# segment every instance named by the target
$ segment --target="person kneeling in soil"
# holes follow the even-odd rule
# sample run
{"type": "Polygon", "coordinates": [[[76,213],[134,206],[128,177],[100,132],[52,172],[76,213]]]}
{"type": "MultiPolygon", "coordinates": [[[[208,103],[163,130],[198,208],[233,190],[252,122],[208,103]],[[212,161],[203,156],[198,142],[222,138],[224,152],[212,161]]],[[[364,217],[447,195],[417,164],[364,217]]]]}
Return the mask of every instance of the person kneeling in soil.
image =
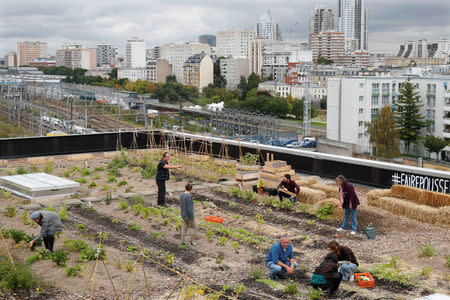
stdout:
{"type": "Polygon", "coordinates": [[[41,230],[39,235],[34,238],[29,244],[30,249],[41,237],[43,239],[44,243],[46,249],[53,253],[54,240],[54,236],[56,232],[62,231],[62,222],[58,214],[54,212],[50,211],[35,211],[29,216],[32,220],[41,226],[41,230]]]}
{"type": "Polygon", "coordinates": [[[266,265],[270,270],[270,278],[273,280],[277,280],[277,277],[281,279],[285,279],[287,274],[294,274],[294,269],[298,267],[298,264],[294,260],[293,249],[292,245],[288,236],[283,236],[280,241],[272,245],[266,258],[266,265]]]}
{"type": "Polygon", "coordinates": [[[295,181],[291,179],[291,175],[289,174],[285,174],[283,179],[277,187],[279,199],[281,202],[284,198],[288,198],[293,202],[297,201],[295,197],[299,195],[300,189],[296,182],[295,181]],[[296,196],[295,196],[286,193],[279,189],[283,189],[295,194],[296,196]]]}
{"type": "Polygon", "coordinates": [[[342,280],[346,281],[352,279],[350,276],[355,271],[358,266],[358,263],[355,256],[353,252],[349,247],[340,245],[335,241],[331,241],[328,245],[330,251],[334,253],[336,256],[340,265],[338,272],[342,275],[342,280]]]}
{"type": "Polygon", "coordinates": [[[338,274],[338,267],[337,263],[338,261],[337,257],[333,252],[329,252],[324,258],[324,260],[315,270],[311,279],[311,284],[315,290],[319,288],[324,291],[328,291],[330,296],[334,296],[339,286],[342,279],[342,274],[338,274]]]}
{"type": "Polygon", "coordinates": [[[192,188],[192,184],[189,183],[185,185],[185,192],[180,195],[181,215],[183,219],[183,227],[181,235],[181,244],[185,246],[185,240],[186,234],[189,228],[191,228],[190,243],[191,246],[196,246],[194,240],[196,233],[197,227],[196,223],[194,219],[194,204],[191,192],[192,188]]]}

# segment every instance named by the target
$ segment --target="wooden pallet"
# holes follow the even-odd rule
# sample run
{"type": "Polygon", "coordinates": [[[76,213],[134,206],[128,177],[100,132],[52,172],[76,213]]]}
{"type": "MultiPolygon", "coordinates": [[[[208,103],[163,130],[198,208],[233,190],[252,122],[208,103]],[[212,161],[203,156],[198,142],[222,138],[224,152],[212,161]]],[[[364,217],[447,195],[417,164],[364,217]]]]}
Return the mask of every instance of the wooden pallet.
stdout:
{"type": "Polygon", "coordinates": [[[256,171],[245,171],[243,172],[239,171],[236,173],[236,177],[235,177],[237,181],[244,181],[257,180],[258,178],[258,174],[260,174],[256,171]]]}
{"type": "Polygon", "coordinates": [[[263,172],[270,173],[277,173],[289,171],[291,170],[291,166],[289,165],[278,167],[265,166],[267,165],[263,166],[263,172]]]}
{"type": "Polygon", "coordinates": [[[279,167],[283,167],[287,165],[287,163],[288,162],[279,160],[275,160],[273,161],[267,161],[265,162],[265,166],[275,168],[279,167]]]}

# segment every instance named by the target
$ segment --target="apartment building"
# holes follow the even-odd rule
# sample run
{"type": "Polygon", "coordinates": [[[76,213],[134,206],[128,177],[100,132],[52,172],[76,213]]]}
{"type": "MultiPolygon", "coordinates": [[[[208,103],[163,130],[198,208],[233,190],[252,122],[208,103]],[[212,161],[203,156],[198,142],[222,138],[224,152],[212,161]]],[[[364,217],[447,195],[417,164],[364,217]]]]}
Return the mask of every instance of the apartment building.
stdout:
{"type": "Polygon", "coordinates": [[[37,41],[34,42],[30,41],[26,41],[22,42],[17,42],[17,66],[28,66],[33,59],[46,57],[48,56],[47,47],[47,42],[43,42],[37,41]]]}
{"type": "Polygon", "coordinates": [[[117,55],[117,48],[112,47],[112,45],[108,44],[98,44],[96,50],[96,60],[97,66],[108,66],[112,64],[113,64],[114,59],[117,55]]]}
{"type": "Polygon", "coordinates": [[[234,58],[230,57],[230,58],[220,60],[220,70],[221,74],[226,80],[226,88],[230,90],[236,89],[240,81],[241,76],[244,76],[246,79],[249,75],[249,60],[244,57],[239,58],[238,56],[234,58]]]}
{"type": "Polygon", "coordinates": [[[310,33],[310,48],[312,52],[313,59],[317,60],[319,56],[329,59],[333,60],[335,62],[340,61],[345,51],[345,36],[343,32],[326,31],[328,32],[310,33]]]}
{"type": "Polygon", "coordinates": [[[227,57],[248,57],[250,44],[256,39],[257,33],[255,30],[239,29],[235,29],[233,30],[221,31],[217,32],[216,37],[217,46],[216,49],[216,54],[218,58],[222,56],[227,57]]]}
{"type": "Polygon", "coordinates": [[[334,14],[332,10],[330,9],[320,8],[315,11],[311,13],[310,18],[309,33],[319,33],[325,31],[333,31],[334,29],[334,14]]]}
{"type": "Polygon", "coordinates": [[[196,86],[199,90],[201,92],[203,88],[213,83],[214,79],[214,74],[213,76],[214,68],[213,63],[211,58],[207,53],[202,53],[193,55],[186,60],[183,69],[183,79],[182,83],[185,85],[189,85],[196,86]]]}
{"type": "Polygon", "coordinates": [[[118,79],[127,78],[133,82],[140,80],[146,80],[155,83],[165,83],[167,76],[172,75],[172,68],[168,61],[163,59],[156,59],[148,62],[145,68],[127,68],[129,67],[118,68],[118,79]]]}
{"type": "Polygon", "coordinates": [[[146,68],[146,50],[145,41],[137,37],[133,37],[133,38],[126,41],[125,48],[125,66],[129,68],[146,68]]]}
{"type": "Polygon", "coordinates": [[[64,66],[72,69],[81,68],[91,70],[96,67],[96,48],[87,48],[83,45],[79,44],[63,44],[56,52],[56,66],[64,66]]]}
{"type": "Polygon", "coordinates": [[[19,66],[18,65],[17,53],[12,52],[5,54],[5,66],[10,68],[19,66]]]}
{"type": "MultiPolygon", "coordinates": [[[[450,92],[447,88],[450,76],[422,77],[407,75],[409,76],[384,76],[336,78],[328,78],[327,115],[327,138],[334,141],[355,144],[357,152],[372,152],[372,147],[369,142],[369,137],[365,135],[365,122],[370,122],[376,117],[383,106],[392,106],[397,98],[402,84],[410,78],[412,83],[416,86],[423,105],[420,111],[429,125],[422,132],[422,136],[432,135],[450,140],[450,92]]],[[[413,153],[424,155],[426,151],[422,145],[412,145],[411,149],[413,153]]],[[[445,151],[450,151],[450,147],[446,147],[445,151]]]]}

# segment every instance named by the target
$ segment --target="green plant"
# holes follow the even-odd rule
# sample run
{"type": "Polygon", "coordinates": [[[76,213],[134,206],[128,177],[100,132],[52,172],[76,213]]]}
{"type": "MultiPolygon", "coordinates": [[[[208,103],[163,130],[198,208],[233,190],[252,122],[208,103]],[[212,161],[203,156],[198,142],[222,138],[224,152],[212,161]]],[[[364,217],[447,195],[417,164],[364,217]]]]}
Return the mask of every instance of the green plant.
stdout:
{"type": "Polygon", "coordinates": [[[108,183],[117,182],[117,180],[115,176],[111,175],[112,176],[109,176],[107,181],[108,183]]]}
{"type": "Polygon", "coordinates": [[[110,190],[110,186],[108,185],[104,185],[101,187],[101,191],[106,191],[110,190]]]}
{"type": "Polygon", "coordinates": [[[81,272],[81,266],[78,264],[77,264],[73,267],[69,267],[65,269],[65,270],[67,277],[74,277],[78,276],[81,272]]]}
{"type": "Polygon", "coordinates": [[[94,188],[98,186],[98,184],[94,181],[92,181],[89,185],[88,187],[90,188],[94,188]]]}
{"type": "Polygon", "coordinates": [[[221,246],[225,246],[228,241],[228,238],[226,237],[220,237],[219,239],[219,243],[221,246]]]}
{"type": "Polygon", "coordinates": [[[264,223],[264,216],[260,214],[256,214],[258,215],[254,215],[256,216],[254,217],[256,222],[261,225],[262,224],[264,223]]]}
{"type": "Polygon", "coordinates": [[[135,252],[139,249],[135,246],[133,245],[131,245],[127,247],[127,250],[131,252],[135,252]]]}
{"type": "Polygon", "coordinates": [[[294,210],[294,203],[288,199],[284,199],[280,204],[280,208],[282,209],[291,211],[294,210]]]}
{"type": "Polygon", "coordinates": [[[238,241],[233,241],[232,244],[232,246],[237,253],[239,246],[239,245],[238,241]]]}
{"type": "Polygon", "coordinates": [[[285,283],[284,293],[285,292],[290,294],[294,294],[298,292],[299,290],[298,284],[297,283],[290,280],[289,282],[285,283]]]}
{"type": "Polygon", "coordinates": [[[11,197],[12,193],[12,192],[8,190],[9,191],[3,190],[3,196],[6,201],[9,201],[7,200],[11,197]]]}
{"type": "Polygon", "coordinates": [[[99,242],[104,242],[107,238],[110,235],[106,232],[100,231],[101,232],[97,232],[96,235],[97,240],[101,241],[99,242]]]}
{"type": "Polygon", "coordinates": [[[112,223],[117,224],[120,222],[118,219],[114,218],[111,220],[112,223]]]}
{"type": "Polygon", "coordinates": [[[224,253],[223,252],[219,252],[216,258],[216,263],[219,264],[223,261],[224,257],[224,253]]]}
{"type": "Polygon", "coordinates": [[[444,257],[446,260],[446,264],[445,262],[446,267],[450,268],[450,255],[445,255],[444,257]]]}
{"type": "Polygon", "coordinates": [[[76,240],[68,239],[64,241],[64,247],[69,251],[75,251],[79,252],[90,248],[86,241],[78,239],[76,240]]]}
{"type": "Polygon", "coordinates": [[[321,299],[324,293],[323,293],[322,289],[318,288],[319,289],[315,289],[311,287],[308,290],[308,300],[312,300],[321,299]]]}
{"type": "Polygon", "coordinates": [[[263,273],[263,269],[259,267],[253,267],[252,265],[251,270],[251,272],[250,272],[253,279],[260,279],[263,273]]]}
{"type": "Polygon", "coordinates": [[[14,262],[14,266],[6,257],[2,256],[0,259],[0,288],[3,290],[8,290],[17,291],[21,289],[24,290],[30,290],[35,288],[40,285],[39,281],[33,277],[29,266],[25,263],[14,262]]]}
{"type": "Polygon", "coordinates": [[[163,258],[165,262],[168,266],[172,266],[175,258],[174,254],[168,253],[166,253],[163,257],[163,258]]]}
{"type": "Polygon", "coordinates": [[[239,295],[240,294],[247,289],[243,284],[240,284],[233,286],[233,290],[236,295],[239,295]]]}
{"type": "Polygon", "coordinates": [[[241,156],[240,162],[245,165],[255,165],[257,163],[258,159],[258,155],[247,152],[242,158],[241,156]]]}
{"type": "Polygon", "coordinates": [[[94,171],[97,172],[101,172],[105,171],[105,168],[101,167],[98,167],[94,168],[94,171]]]}
{"type": "Polygon", "coordinates": [[[10,237],[14,240],[16,244],[20,243],[22,241],[26,241],[27,239],[27,235],[24,230],[10,229],[9,232],[9,237],[10,237]]]}
{"type": "Polygon", "coordinates": [[[30,172],[32,173],[36,173],[40,172],[39,168],[38,168],[34,165],[30,168],[30,172]]]}
{"type": "Polygon", "coordinates": [[[65,203],[63,202],[62,201],[60,210],[58,214],[62,221],[64,221],[64,222],[68,220],[68,216],[67,207],[65,203]]]}
{"type": "Polygon", "coordinates": [[[79,172],[79,170],[80,170],[78,166],[75,166],[71,168],[71,172],[74,173],[79,172]]]}
{"type": "Polygon", "coordinates": [[[53,172],[53,163],[50,162],[46,164],[44,168],[44,172],[48,174],[52,174],[53,172]]]}
{"type": "Polygon", "coordinates": [[[230,208],[235,208],[237,205],[237,203],[235,202],[230,202],[229,205],[230,208]]]}
{"type": "Polygon", "coordinates": [[[433,245],[429,244],[425,244],[427,245],[422,245],[417,249],[419,252],[418,257],[422,257],[429,258],[436,256],[436,251],[433,245]]]}
{"type": "Polygon", "coordinates": [[[253,202],[253,200],[257,198],[258,194],[257,194],[252,191],[245,191],[242,196],[242,198],[248,202],[253,202]]]}
{"type": "Polygon", "coordinates": [[[73,180],[81,184],[87,183],[87,179],[85,178],[81,178],[79,179],[75,179],[73,180]]]}
{"type": "Polygon", "coordinates": [[[120,210],[124,210],[128,208],[128,202],[124,201],[126,200],[121,200],[120,205],[119,203],[119,208],[120,210]]]}
{"type": "Polygon", "coordinates": [[[242,217],[242,216],[237,214],[233,216],[235,217],[233,218],[237,219],[241,219],[242,217]]]}
{"type": "Polygon", "coordinates": [[[309,213],[310,207],[306,204],[300,202],[297,204],[297,208],[299,212],[304,213],[309,213]]]}
{"type": "Polygon", "coordinates": [[[66,266],[66,262],[69,258],[68,255],[69,253],[64,251],[63,249],[59,249],[54,252],[51,257],[51,260],[56,263],[56,265],[60,267],[64,267],[66,266]]]}
{"type": "Polygon", "coordinates": [[[132,210],[133,214],[138,215],[140,214],[143,208],[142,204],[136,204],[131,207],[131,212],[132,210]]]}
{"type": "Polygon", "coordinates": [[[117,186],[119,187],[124,186],[128,184],[127,181],[123,180],[119,182],[118,182],[117,186]]]}
{"type": "Polygon", "coordinates": [[[30,215],[27,211],[23,211],[22,215],[21,216],[22,222],[24,225],[28,225],[32,224],[33,221],[30,219],[30,215]]]}
{"type": "Polygon", "coordinates": [[[134,195],[136,196],[131,196],[130,199],[131,202],[134,203],[138,203],[143,204],[145,202],[145,198],[143,196],[139,195],[134,195]]]}
{"type": "Polygon", "coordinates": [[[25,174],[29,173],[28,172],[23,166],[20,166],[16,168],[16,174],[20,175],[25,174]]]}
{"type": "Polygon", "coordinates": [[[370,270],[371,274],[380,279],[384,279],[388,281],[395,282],[404,285],[409,286],[410,282],[413,278],[413,274],[404,272],[398,267],[398,257],[393,256],[388,263],[373,266],[370,270]]]}
{"type": "Polygon", "coordinates": [[[206,233],[206,236],[209,242],[211,242],[215,235],[213,231],[212,230],[208,230],[206,233]]]}
{"type": "Polygon", "coordinates": [[[271,202],[271,204],[273,208],[279,208],[281,204],[281,201],[280,200],[275,198],[276,199],[272,199],[271,202]]]}
{"type": "Polygon", "coordinates": [[[231,187],[228,192],[228,196],[233,197],[242,198],[243,196],[243,191],[238,187],[231,187]]]}
{"type": "Polygon", "coordinates": [[[136,264],[131,261],[127,261],[124,265],[124,269],[128,272],[130,273],[134,271],[134,265],[136,264]]]}
{"type": "Polygon", "coordinates": [[[328,205],[323,205],[318,208],[315,214],[317,218],[321,220],[325,220],[329,218],[332,214],[333,209],[332,208],[332,204],[330,203],[326,204],[328,205]]]}
{"type": "Polygon", "coordinates": [[[422,276],[426,278],[430,277],[431,272],[431,268],[429,267],[424,267],[421,269],[421,273],[420,273],[422,276]]]}
{"type": "Polygon", "coordinates": [[[16,207],[14,206],[8,206],[6,207],[5,208],[6,212],[6,216],[11,218],[12,217],[16,215],[16,207]]]}
{"type": "Polygon", "coordinates": [[[138,231],[141,229],[141,225],[135,222],[136,221],[132,221],[128,223],[127,226],[129,230],[138,231]]]}
{"type": "Polygon", "coordinates": [[[86,168],[82,168],[80,171],[80,174],[82,177],[89,176],[93,173],[88,169],[86,168]]]}

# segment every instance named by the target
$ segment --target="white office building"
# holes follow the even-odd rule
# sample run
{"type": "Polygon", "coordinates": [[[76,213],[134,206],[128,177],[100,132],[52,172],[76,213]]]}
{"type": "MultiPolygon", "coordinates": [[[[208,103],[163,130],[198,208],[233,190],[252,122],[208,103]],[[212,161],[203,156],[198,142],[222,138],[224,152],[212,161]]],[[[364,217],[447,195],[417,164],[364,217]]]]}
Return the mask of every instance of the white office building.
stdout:
{"type": "Polygon", "coordinates": [[[257,35],[256,30],[237,29],[232,30],[222,31],[217,32],[216,37],[216,54],[218,58],[222,56],[227,57],[248,57],[250,44],[254,41],[257,35]]]}
{"type": "Polygon", "coordinates": [[[433,42],[425,40],[408,41],[400,45],[397,57],[408,58],[448,58],[450,54],[450,40],[446,39],[442,39],[437,41],[433,42]]]}
{"type": "Polygon", "coordinates": [[[276,40],[281,40],[281,34],[280,30],[279,25],[272,17],[269,10],[267,14],[260,16],[260,20],[259,21],[256,25],[257,38],[263,39],[276,40]]]}
{"type": "Polygon", "coordinates": [[[337,32],[343,32],[345,36],[347,51],[360,50],[368,50],[368,13],[366,7],[365,0],[338,0],[337,30],[337,32]]]}
{"type": "MultiPolygon", "coordinates": [[[[369,137],[365,135],[365,122],[370,122],[376,117],[383,106],[392,106],[393,101],[397,99],[402,82],[408,81],[409,76],[381,77],[366,77],[328,78],[327,115],[327,138],[334,141],[356,145],[355,151],[361,153],[373,151],[369,141],[369,137]]],[[[450,91],[446,88],[450,80],[450,76],[426,77],[411,76],[411,82],[416,85],[423,105],[421,112],[428,124],[421,136],[432,135],[450,140],[450,91]]],[[[424,155],[425,151],[423,145],[411,145],[410,149],[412,153],[424,155]]],[[[450,152],[450,147],[446,146],[445,150],[450,152]]],[[[403,144],[400,150],[404,151],[403,144]]]]}
{"type": "Polygon", "coordinates": [[[127,40],[125,47],[125,66],[129,68],[146,68],[146,50],[145,41],[136,37],[132,37],[134,38],[127,40]]]}
{"type": "Polygon", "coordinates": [[[244,76],[246,79],[249,75],[249,60],[244,57],[236,57],[234,58],[220,59],[220,70],[221,74],[226,80],[226,88],[230,90],[236,89],[240,81],[241,76],[244,76]]]}
{"type": "Polygon", "coordinates": [[[158,47],[159,58],[167,60],[172,66],[172,72],[176,77],[177,81],[181,83],[183,80],[183,67],[187,59],[195,54],[199,54],[203,52],[208,55],[211,54],[211,48],[208,44],[204,44],[196,42],[187,42],[183,43],[166,45],[158,47]]]}

